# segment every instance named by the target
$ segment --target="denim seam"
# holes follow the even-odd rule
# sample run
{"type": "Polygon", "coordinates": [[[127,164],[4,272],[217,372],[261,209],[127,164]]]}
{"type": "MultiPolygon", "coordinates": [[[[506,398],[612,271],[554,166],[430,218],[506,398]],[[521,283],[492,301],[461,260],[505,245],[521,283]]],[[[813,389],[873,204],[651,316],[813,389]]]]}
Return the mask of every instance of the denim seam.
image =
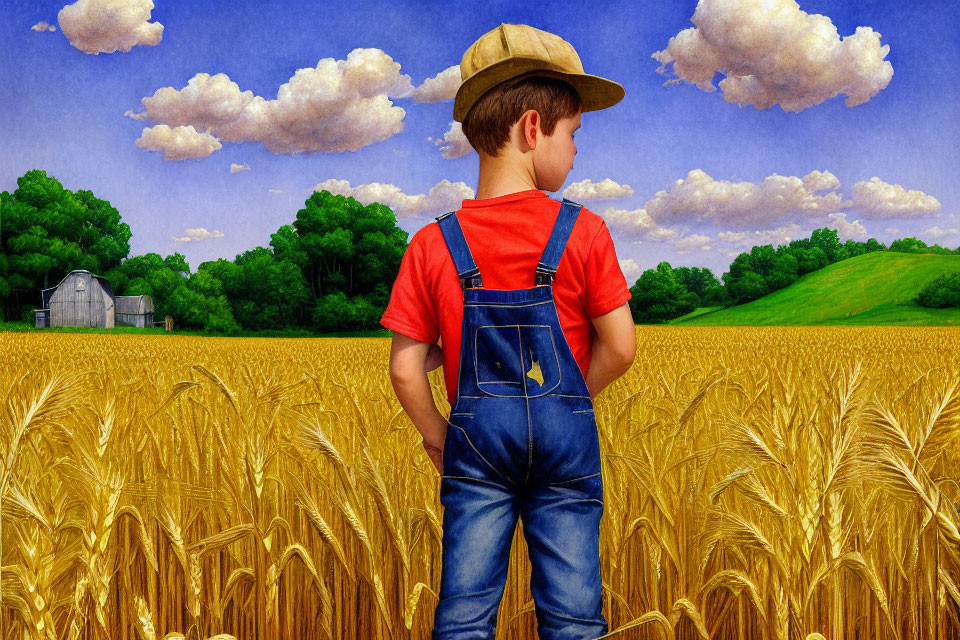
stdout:
{"type": "MultiPolygon", "coordinates": [[[[564,394],[554,393],[550,393],[540,396],[533,396],[537,398],[554,397],[568,397],[575,398],[592,399],[589,395],[586,396],[582,395],[564,394]]],[[[487,396],[464,395],[461,397],[472,398],[478,398],[476,399],[487,397],[487,396]]]]}
{"type": "Polygon", "coordinates": [[[593,619],[581,618],[548,610],[546,610],[541,607],[541,611],[546,614],[550,616],[571,621],[592,624],[596,624],[600,622],[600,621],[593,619]]]}
{"type": "Polygon", "coordinates": [[[549,299],[544,301],[537,302],[531,303],[511,304],[489,303],[465,303],[465,306],[481,306],[485,307],[489,306],[494,307],[519,307],[536,306],[550,303],[549,299]]]}
{"type": "Polygon", "coordinates": [[[551,485],[555,485],[566,484],[578,481],[595,477],[602,475],[600,472],[592,474],[588,475],[557,482],[551,482],[547,484],[551,485]]]}
{"type": "Polygon", "coordinates": [[[533,451],[532,428],[530,419],[531,415],[529,403],[529,397],[526,393],[526,383],[525,386],[525,401],[527,420],[527,427],[528,461],[527,459],[528,466],[524,481],[524,486],[526,486],[529,482],[530,473],[533,465],[533,451]]]}
{"type": "Polygon", "coordinates": [[[449,423],[452,426],[456,427],[463,435],[466,441],[481,460],[503,480],[515,486],[517,484],[505,476],[484,457],[471,441],[466,431],[461,427],[455,424],[449,423]]]}
{"type": "MultiPolygon", "coordinates": [[[[551,285],[550,293],[552,303],[553,301],[552,309],[553,315],[556,320],[556,326],[562,327],[559,316],[559,311],[556,305],[555,294],[551,285]]],[[[577,364],[576,369],[580,374],[579,378],[583,386],[583,390],[587,392],[587,396],[589,399],[589,389],[587,386],[585,377],[577,364]]],[[[570,354],[575,364],[576,364],[576,360],[568,341],[564,340],[564,344],[567,346],[567,350],[570,354]]]]}
{"type": "Polygon", "coordinates": [[[486,480],[469,476],[445,475],[441,475],[441,479],[448,479],[467,480],[492,486],[500,489],[504,489],[503,485],[489,480],[486,480]]]}

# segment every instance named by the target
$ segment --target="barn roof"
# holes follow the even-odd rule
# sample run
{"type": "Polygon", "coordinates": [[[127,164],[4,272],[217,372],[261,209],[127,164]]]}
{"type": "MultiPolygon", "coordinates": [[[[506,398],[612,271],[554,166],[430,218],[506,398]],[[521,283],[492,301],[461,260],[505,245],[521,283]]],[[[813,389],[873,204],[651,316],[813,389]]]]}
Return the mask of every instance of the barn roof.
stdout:
{"type": "Polygon", "coordinates": [[[70,272],[55,286],[47,288],[41,290],[42,307],[47,309],[50,298],[56,290],[70,275],[84,273],[89,274],[94,278],[98,280],[111,297],[115,297],[109,280],[102,276],[92,274],[89,270],[81,269],[75,269],[70,272]]]}

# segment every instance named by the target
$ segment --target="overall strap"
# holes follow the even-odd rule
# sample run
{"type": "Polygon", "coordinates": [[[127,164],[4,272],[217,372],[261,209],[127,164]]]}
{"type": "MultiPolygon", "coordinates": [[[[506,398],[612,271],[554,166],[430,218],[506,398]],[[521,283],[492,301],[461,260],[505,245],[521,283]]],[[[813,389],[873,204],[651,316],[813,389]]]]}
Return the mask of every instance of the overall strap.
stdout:
{"type": "Polygon", "coordinates": [[[463,289],[470,287],[482,287],[482,279],[479,272],[454,211],[450,211],[436,218],[448,249],[452,257],[463,289]]]}
{"type": "Polygon", "coordinates": [[[579,214],[582,205],[563,198],[561,206],[551,233],[536,269],[535,278],[535,286],[551,284],[567,241],[579,214]]]}

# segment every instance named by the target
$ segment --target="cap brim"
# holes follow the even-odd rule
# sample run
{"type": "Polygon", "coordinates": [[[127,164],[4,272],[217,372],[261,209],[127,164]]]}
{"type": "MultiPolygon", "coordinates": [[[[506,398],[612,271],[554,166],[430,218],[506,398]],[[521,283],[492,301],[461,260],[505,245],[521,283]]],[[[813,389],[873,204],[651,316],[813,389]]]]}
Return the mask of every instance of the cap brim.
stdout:
{"type": "MultiPolygon", "coordinates": [[[[625,95],[625,89],[618,83],[596,75],[564,72],[549,69],[535,68],[517,73],[517,64],[522,65],[523,60],[511,59],[496,64],[471,77],[459,87],[455,99],[453,116],[455,121],[462,122],[469,110],[483,94],[503,82],[518,81],[524,77],[535,76],[554,77],[570,83],[577,91],[581,100],[581,108],[583,112],[599,110],[613,106],[622,100],[625,95]]],[[[539,65],[542,61],[531,61],[539,65]]]]}

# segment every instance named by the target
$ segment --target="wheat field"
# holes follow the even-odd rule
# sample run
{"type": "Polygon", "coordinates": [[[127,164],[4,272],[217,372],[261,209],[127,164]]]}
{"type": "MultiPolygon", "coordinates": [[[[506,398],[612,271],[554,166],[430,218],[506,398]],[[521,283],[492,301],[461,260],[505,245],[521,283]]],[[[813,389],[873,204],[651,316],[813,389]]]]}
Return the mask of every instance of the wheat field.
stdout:
{"type": "MultiPolygon", "coordinates": [[[[439,586],[442,512],[438,476],[393,392],[388,375],[389,338],[272,339],[80,334],[0,333],[0,390],[4,391],[0,451],[0,637],[31,639],[428,639],[439,586]]],[[[609,637],[743,640],[960,638],[960,330],[948,328],[830,327],[640,327],[633,369],[595,398],[606,491],[600,550],[609,637]]],[[[536,637],[525,542],[518,529],[498,623],[497,639],[536,637]]],[[[448,412],[440,369],[429,374],[438,408],[448,412]]]]}

